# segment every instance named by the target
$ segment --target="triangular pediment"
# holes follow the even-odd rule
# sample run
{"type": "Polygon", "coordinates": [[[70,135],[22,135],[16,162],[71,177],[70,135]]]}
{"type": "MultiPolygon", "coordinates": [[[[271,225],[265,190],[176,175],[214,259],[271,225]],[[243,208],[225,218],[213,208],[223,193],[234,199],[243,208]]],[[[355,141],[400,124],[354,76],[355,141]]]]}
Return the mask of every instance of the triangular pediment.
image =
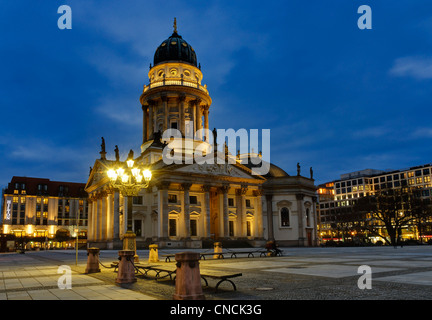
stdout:
{"type": "Polygon", "coordinates": [[[218,163],[210,164],[205,163],[203,164],[194,163],[196,164],[184,165],[175,169],[174,171],[195,174],[209,175],[220,176],[225,176],[238,178],[251,179],[255,179],[260,178],[260,176],[252,175],[249,169],[241,165],[225,163],[226,164],[216,164],[218,163]]]}

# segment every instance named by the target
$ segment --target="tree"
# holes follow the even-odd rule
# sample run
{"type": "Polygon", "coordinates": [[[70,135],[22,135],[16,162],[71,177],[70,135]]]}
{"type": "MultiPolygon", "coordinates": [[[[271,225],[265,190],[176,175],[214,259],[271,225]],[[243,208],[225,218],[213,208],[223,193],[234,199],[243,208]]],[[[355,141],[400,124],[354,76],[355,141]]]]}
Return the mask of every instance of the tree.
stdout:
{"type": "Polygon", "coordinates": [[[388,244],[396,246],[401,241],[402,233],[402,229],[410,226],[414,226],[418,227],[426,218],[432,215],[429,199],[423,199],[419,189],[400,188],[398,189],[388,189],[376,191],[374,195],[359,198],[356,204],[353,208],[353,212],[356,217],[364,221],[362,228],[372,234],[380,237],[388,244]],[[383,234],[382,229],[386,231],[387,236],[383,234]]]}

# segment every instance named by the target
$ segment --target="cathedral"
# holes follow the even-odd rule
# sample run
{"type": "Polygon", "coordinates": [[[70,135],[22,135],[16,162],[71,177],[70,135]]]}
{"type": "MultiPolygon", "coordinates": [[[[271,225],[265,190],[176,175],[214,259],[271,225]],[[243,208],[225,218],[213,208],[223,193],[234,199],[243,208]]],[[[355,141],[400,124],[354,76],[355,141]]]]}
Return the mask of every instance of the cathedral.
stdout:
{"type": "Polygon", "coordinates": [[[217,147],[215,130],[209,129],[209,118],[212,102],[207,86],[202,84],[203,74],[194,48],[179,35],[175,22],[173,34],[161,43],[155,52],[153,61],[148,74],[149,82],[145,85],[139,99],[142,110],[142,141],[140,156],[134,157],[131,153],[128,159],[151,171],[152,177],[147,187],[136,193],[131,202],[119,189],[111,187],[107,169],[126,164],[116,155],[116,159],[107,159],[104,140],[102,146],[101,157],[94,162],[85,190],[89,194],[88,225],[88,246],[104,249],[120,249],[128,227],[136,234],[136,249],[148,248],[148,244],[158,244],[159,248],[194,248],[213,247],[213,241],[222,242],[222,245],[263,247],[268,240],[275,240],[281,246],[315,246],[317,242],[316,188],[314,184],[312,168],[308,178],[302,175],[298,164],[296,175],[290,175],[276,165],[268,163],[268,170],[256,175],[254,170],[259,162],[264,162],[261,152],[231,155],[226,145],[217,147]],[[194,156],[197,152],[204,157],[213,161],[199,163],[194,156]],[[178,132],[176,139],[165,135],[167,131],[178,132]]]}

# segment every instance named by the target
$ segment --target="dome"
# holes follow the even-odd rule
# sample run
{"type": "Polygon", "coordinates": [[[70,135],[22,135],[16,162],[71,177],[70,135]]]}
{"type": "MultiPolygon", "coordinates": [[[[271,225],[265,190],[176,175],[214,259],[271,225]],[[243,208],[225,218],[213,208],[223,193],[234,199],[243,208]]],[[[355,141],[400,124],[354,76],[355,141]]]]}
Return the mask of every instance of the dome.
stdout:
{"type": "Polygon", "coordinates": [[[177,61],[187,63],[197,67],[197,61],[196,54],[193,48],[174,30],[174,32],[168,39],[164,40],[161,44],[156,50],[154,57],[154,67],[158,64],[170,61],[177,61]]]}

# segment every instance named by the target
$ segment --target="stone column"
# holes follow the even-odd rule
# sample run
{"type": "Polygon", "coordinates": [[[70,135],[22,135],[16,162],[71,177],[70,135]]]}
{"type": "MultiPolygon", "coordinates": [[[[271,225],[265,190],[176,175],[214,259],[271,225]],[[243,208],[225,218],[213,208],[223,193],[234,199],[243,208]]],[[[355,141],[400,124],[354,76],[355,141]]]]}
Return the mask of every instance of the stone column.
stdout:
{"type": "Polygon", "coordinates": [[[303,208],[303,204],[304,194],[296,194],[297,204],[298,225],[298,234],[299,244],[300,246],[304,246],[305,237],[304,230],[303,215],[304,217],[303,208]]]}
{"type": "Polygon", "coordinates": [[[178,99],[179,103],[179,123],[180,121],[178,128],[182,134],[182,136],[186,136],[185,127],[185,123],[184,125],[185,119],[185,104],[186,96],[184,95],[180,95],[178,99]]]}
{"type": "Polygon", "coordinates": [[[169,238],[168,229],[169,225],[169,221],[168,200],[168,194],[169,182],[163,181],[164,182],[160,182],[157,186],[159,191],[160,200],[159,205],[159,215],[160,225],[159,236],[164,240],[170,239],[169,238]]]}
{"type": "Polygon", "coordinates": [[[184,195],[183,206],[184,210],[183,214],[183,218],[182,225],[183,223],[184,236],[186,239],[190,239],[191,234],[190,233],[190,198],[189,194],[190,188],[193,185],[190,183],[182,183],[181,186],[184,195]]]}
{"type": "Polygon", "coordinates": [[[100,241],[102,238],[102,233],[101,235],[102,227],[101,223],[102,221],[101,217],[102,215],[102,199],[99,193],[97,201],[97,241],[100,241]]]}
{"type": "Polygon", "coordinates": [[[211,143],[211,142],[209,139],[209,107],[210,106],[207,105],[203,106],[204,122],[204,127],[205,131],[204,136],[205,134],[205,140],[206,142],[211,143]]]}
{"type": "Polygon", "coordinates": [[[101,226],[101,230],[100,239],[104,241],[107,240],[107,195],[106,191],[103,191],[101,195],[102,196],[101,201],[101,214],[100,218],[101,218],[100,224],[101,226]]]}
{"type": "Polygon", "coordinates": [[[269,194],[266,195],[267,211],[267,218],[268,236],[268,240],[274,240],[273,220],[273,210],[272,201],[273,195],[269,194]]]}
{"type": "Polygon", "coordinates": [[[155,116],[154,109],[154,103],[153,101],[149,101],[149,106],[148,110],[149,114],[148,125],[148,133],[147,135],[149,139],[152,138],[153,138],[154,128],[154,120],[155,116]]]}
{"type": "Polygon", "coordinates": [[[255,219],[256,233],[256,237],[261,238],[263,238],[263,225],[262,204],[262,193],[263,195],[262,189],[259,189],[254,191],[255,201],[255,219]]]}
{"type": "Polygon", "coordinates": [[[229,185],[225,185],[220,188],[220,190],[223,195],[223,216],[222,229],[220,234],[225,238],[229,238],[229,221],[228,202],[228,192],[230,188],[229,185]]]}
{"type": "Polygon", "coordinates": [[[169,126],[168,119],[169,112],[168,107],[168,97],[164,95],[162,95],[161,100],[162,98],[164,121],[163,130],[161,131],[167,130],[169,126]]]}
{"type": "Polygon", "coordinates": [[[143,144],[146,140],[147,142],[147,129],[148,131],[147,122],[147,110],[148,106],[144,105],[142,105],[143,117],[143,144]]]}
{"type": "Polygon", "coordinates": [[[239,237],[246,237],[247,232],[246,227],[247,229],[246,220],[246,210],[245,195],[247,191],[247,186],[242,185],[241,188],[236,190],[236,194],[237,220],[238,224],[237,229],[239,232],[239,237]]]}
{"type": "Polygon", "coordinates": [[[202,187],[202,191],[205,193],[204,196],[204,204],[205,208],[204,213],[205,213],[204,220],[204,232],[205,232],[204,236],[205,238],[209,238],[210,236],[210,190],[211,186],[207,185],[203,185],[202,187]]]}
{"type": "Polygon", "coordinates": [[[107,240],[112,240],[113,238],[113,192],[114,191],[111,190],[107,191],[107,236],[107,240]]]}
{"type": "Polygon", "coordinates": [[[87,202],[88,204],[88,211],[87,215],[88,223],[88,229],[87,236],[89,241],[93,241],[93,215],[92,204],[93,202],[91,198],[89,197],[87,202]]]}
{"type": "MultiPolygon", "coordinates": [[[[197,115],[197,119],[196,128],[197,131],[203,128],[202,115],[202,110],[200,104],[200,100],[196,100],[195,103],[195,107],[197,115]]],[[[200,136],[196,138],[202,141],[202,138],[204,137],[200,136]]]]}
{"type": "Polygon", "coordinates": [[[119,209],[119,193],[118,191],[114,191],[113,207],[113,239],[115,240],[119,240],[120,238],[120,232],[119,209]]]}

